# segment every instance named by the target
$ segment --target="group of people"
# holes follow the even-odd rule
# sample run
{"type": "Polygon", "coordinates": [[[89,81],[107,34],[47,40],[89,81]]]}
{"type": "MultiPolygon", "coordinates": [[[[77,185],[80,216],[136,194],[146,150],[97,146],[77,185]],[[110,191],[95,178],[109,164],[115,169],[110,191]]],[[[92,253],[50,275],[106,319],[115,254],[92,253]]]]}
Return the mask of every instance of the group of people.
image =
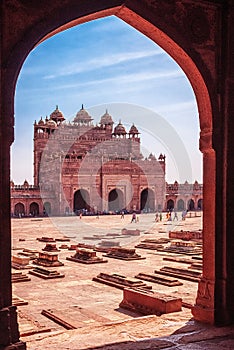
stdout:
{"type": "MultiPolygon", "coordinates": [[[[178,215],[179,214],[175,211],[172,211],[168,210],[166,214],[166,220],[169,221],[176,221],[174,220],[178,221],[179,220],[178,215]],[[173,219],[172,217],[173,215],[173,219]]],[[[156,213],[155,216],[155,221],[157,222],[161,222],[162,220],[162,213],[160,212],[161,213],[156,213]]],[[[182,216],[182,220],[185,220],[186,218],[187,212],[188,211],[184,210],[181,215],[182,216]]]]}

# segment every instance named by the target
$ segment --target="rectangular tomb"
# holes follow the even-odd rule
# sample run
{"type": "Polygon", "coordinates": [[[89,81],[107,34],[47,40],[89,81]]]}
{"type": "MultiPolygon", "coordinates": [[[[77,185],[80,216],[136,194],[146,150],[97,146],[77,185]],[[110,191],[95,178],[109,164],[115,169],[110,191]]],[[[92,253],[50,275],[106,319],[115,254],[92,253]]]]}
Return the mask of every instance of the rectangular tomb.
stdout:
{"type": "Polygon", "coordinates": [[[124,260],[134,260],[145,259],[145,257],[141,257],[141,255],[137,254],[135,251],[135,249],[124,248],[120,247],[114,247],[109,250],[109,252],[105,255],[108,257],[124,260]]]}
{"type": "Polygon", "coordinates": [[[139,236],[140,234],[140,230],[138,229],[129,229],[123,228],[121,232],[123,236],[124,235],[128,235],[139,236]]]}
{"type": "Polygon", "coordinates": [[[160,284],[165,285],[169,287],[178,286],[183,285],[183,283],[172,277],[165,276],[158,274],[155,273],[153,274],[140,273],[135,276],[137,278],[151,282],[160,284]]]}
{"type": "Polygon", "coordinates": [[[29,273],[38,277],[45,279],[63,278],[66,275],[62,274],[61,274],[55,270],[50,270],[38,267],[36,267],[36,268],[30,271],[29,273]]]}
{"type": "Polygon", "coordinates": [[[14,255],[12,257],[12,267],[16,269],[26,269],[32,267],[29,265],[30,259],[29,257],[14,255]]]}
{"type": "Polygon", "coordinates": [[[86,264],[103,263],[107,262],[107,260],[105,260],[102,258],[96,256],[96,252],[95,251],[82,248],[77,248],[76,251],[75,255],[70,257],[66,257],[66,259],[72,261],[86,264]]]}
{"type": "Polygon", "coordinates": [[[38,238],[37,239],[38,241],[45,242],[55,242],[54,238],[50,237],[42,236],[44,237],[38,238]]]}
{"type": "Polygon", "coordinates": [[[188,240],[198,239],[201,240],[202,238],[202,230],[194,231],[187,231],[181,230],[179,231],[170,231],[169,234],[169,238],[173,238],[177,239],[188,240]]]}
{"type": "Polygon", "coordinates": [[[145,315],[155,314],[158,315],[164,314],[181,311],[182,307],[182,299],[172,296],[154,292],[140,291],[128,288],[123,289],[123,299],[119,306],[139,313],[145,315]]]}
{"type": "Polygon", "coordinates": [[[98,276],[93,278],[93,281],[99,282],[119,289],[123,289],[127,287],[134,288],[138,288],[145,289],[149,290],[152,289],[152,286],[148,285],[139,279],[137,279],[133,277],[128,277],[113,273],[115,274],[100,273],[98,276]]]}
{"type": "Polygon", "coordinates": [[[63,266],[64,264],[59,261],[58,258],[58,254],[49,252],[39,252],[39,257],[33,261],[34,264],[48,267],[52,267],[63,266]]]}

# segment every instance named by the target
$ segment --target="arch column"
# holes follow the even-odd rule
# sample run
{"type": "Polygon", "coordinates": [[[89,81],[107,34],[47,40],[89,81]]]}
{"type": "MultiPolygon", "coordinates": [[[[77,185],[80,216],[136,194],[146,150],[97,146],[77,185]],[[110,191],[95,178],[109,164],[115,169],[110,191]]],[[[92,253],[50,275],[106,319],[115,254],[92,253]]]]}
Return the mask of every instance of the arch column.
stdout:
{"type": "Polygon", "coordinates": [[[10,179],[10,147],[14,139],[14,131],[13,127],[14,123],[13,111],[8,111],[11,107],[13,110],[13,104],[6,92],[12,88],[7,85],[7,78],[4,83],[3,75],[3,69],[1,69],[0,76],[1,85],[0,96],[0,179],[0,223],[1,221],[0,230],[0,349],[17,349],[22,350],[26,349],[26,344],[19,341],[19,332],[18,328],[16,307],[12,305],[11,265],[11,222],[10,179]]]}
{"type": "Polygon", "coordinates": [[[215,323],[215,204],[215,194],[216,184],[215,177],[216,161],[215,152],[211,146],[211,141],[212,133],[208,132],[200,135],[200,149],[203,154],[203,196],[205,205],[203,209],[203,269],[202,276],[199,282],[196,301],[192,311],[192,313],[195,319],[202,322],[213,324],[215,323]]]}

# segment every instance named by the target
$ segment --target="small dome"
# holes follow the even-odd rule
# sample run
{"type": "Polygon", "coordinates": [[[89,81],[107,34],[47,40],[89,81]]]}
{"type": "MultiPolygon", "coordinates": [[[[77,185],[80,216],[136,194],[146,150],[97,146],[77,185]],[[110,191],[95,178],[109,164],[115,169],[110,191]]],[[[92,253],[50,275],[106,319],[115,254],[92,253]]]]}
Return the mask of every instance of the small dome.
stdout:
{"type": "Polygon", "coordinates": [[[74,117],[74,122],[77,123],[82,123],[87,124],[91,122],[93,120],[86,110],[84,108],[82,104],[82,108],[77,112],[75,119],[74,117]]]}
{"type": "Polygon", "coordinates": [[[102,125],[113,125],[114,123],[111,116],[108,112],[107,109],[105,113],[101,118],[100,123],[102,125]]]}
{"type": "Polygon", "coordinates": [[[46,122],[46,126],[52,127],[56,127],[57,125],[55,121],[51,119],[50,119],[46,122]]]}
{"type": "Polygon", "coordinates": [[[42,118],[42,116],[38,123],[38,125],[44,126],[43,125],[45,124],[42,118]]]}
{"type": "Polygon", "coordinates": [[[126,135],[126,131],[124,127],[121,122],[120,120],[119,123],[114,129],[114,134],[119,135],[126,135]]]}
{"type": "Polygon", "coordinates": [[[129,134],[139,134],[139,132],[136,126],[133,124],[130,129],[129,132],[129,134]]]}
{"type": "Polygon", "coordinates": [[[155,156],[151,153],[150,152],[148,159],[151,160],[156,160],[155,156]]]}
{"type": "Polygon", "coordinates": [[[50,115],[50,119],[54,120],[56,123],[64,121],[65,119],[62,113],[58,108],[58,106],[56,106],[56,108],[50,115]]]}
{"type": "Polygon", "coordinates": [[[29,185],[28,180],[27,182],[26,178],[23,184],[24,187],[28,187],[29,185]]]}

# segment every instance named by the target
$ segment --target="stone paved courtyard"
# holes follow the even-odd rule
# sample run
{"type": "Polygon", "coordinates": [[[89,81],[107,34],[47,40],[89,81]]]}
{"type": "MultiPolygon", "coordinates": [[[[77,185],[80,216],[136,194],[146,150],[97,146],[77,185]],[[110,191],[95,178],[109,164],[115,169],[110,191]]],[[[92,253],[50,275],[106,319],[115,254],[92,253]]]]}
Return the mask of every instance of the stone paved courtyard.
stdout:
{"type": "MultiPolygon", "coordinates": [[[[104,264],[83,265],[65,259],[75,253],[66,249],[61,249],[58,253],[59,259],[64,265],[55,269],[66,276],[59,279],[45,280],[29,274],[30,281],[13,284],[13,295],[28,302],[28,305],[18,306],[19,324],[22,340],[27,342],[27,348],[31,350],[40,349],[75,349],[98,348],[106,344],[122,342],[122,345],[112,349],[138,349],[137,345],[131,347],[136,340],[146,341],[139,349],[151,349],[150,344],[145,338],[165,337],[175,333],[200,331],[201,325],[196,324],[192,319],[191,309],[183,307],[180,312],[163,315],[159,317],[154,315],[144,316],[119,308],[119,304],[122,300],[123,291],[91,280],[101,272],[112,273],[133,277],[139,272],[150,273],[164,266],[169,266],[185,268],[184,264],[163,260],[169,253],[143,249],[136,249],[136,252],[146,259],[142,260],[127,261],[108,258],[108,262],[104,264]],[[55,312],[65,320],[74,322],[78,329],[68,330],[41,314],[42,310],[50,310],[55,312]]],[[[167,222],[164,215],[162,222],[155,223],[154,214],[140,214],[138,223],[131,223],[131,215],[125,215],[124,220],[117,215],[94,217],[81,217],[37,218],[12,219],[12,254],[14,255],[26,248],[41,251],[45,246],[45,242],[39,242],[37,238],[44,236],[60,239],[66,237],[70,238],[69,242],[55,242],[58,248],[62,243],[73,244],[81,243],[98,244],[102,239],[117,241],[124,247],[133,247],[142,240],[148,238],[167,238],[169,230],[197,230],[202,228],[202,216],[193,217],[178,221],[167,222]],[[137,229],[141,232],[140,236],[130,237],[123,237],[107,236],[108,233],[119,234],[123,228],[137,229]],[[104,235],[96,239],[89,239],[94,235],[104,235]]],[[[153,290],[182,298],[183,302],[193,305],[195,301],[197,288],[197,283],[182,280],[183,286],[168,287],[160,284],[148,283],[153,286],[153,290]]],[[[174,343],[167,338],[152,349],[170,348],[174,343]]],[[[170,256],[181,256],[183,255],[170,253],[170,256]]],[[[103,253],[98,252],[97,255],[101,258],[103,253]]],[[[25,274],[30,270],[20,270],[25,274]]],[[[12,272],[19,272],[13,268],[12,272]]]]}

